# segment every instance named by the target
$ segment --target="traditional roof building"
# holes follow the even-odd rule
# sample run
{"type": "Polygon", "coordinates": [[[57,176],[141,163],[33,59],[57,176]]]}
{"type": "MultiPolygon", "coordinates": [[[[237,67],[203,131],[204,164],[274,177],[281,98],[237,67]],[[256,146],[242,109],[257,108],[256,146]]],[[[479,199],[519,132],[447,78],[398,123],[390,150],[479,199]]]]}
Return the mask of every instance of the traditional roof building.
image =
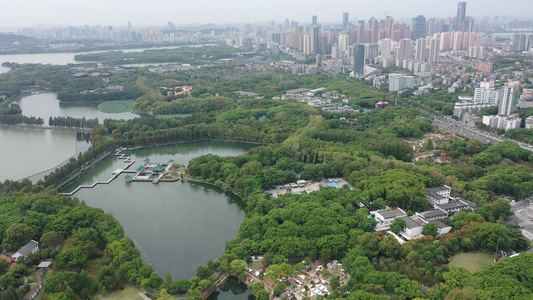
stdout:
{"type": "Polygon", "coordinates": [[[24,257],[30,253],[34,253],[39,251],[40,249],[40,245],[37,241],[31,240],[30,241],[14,254],[11,256],[16,262],[20,256],[24,257]]]}

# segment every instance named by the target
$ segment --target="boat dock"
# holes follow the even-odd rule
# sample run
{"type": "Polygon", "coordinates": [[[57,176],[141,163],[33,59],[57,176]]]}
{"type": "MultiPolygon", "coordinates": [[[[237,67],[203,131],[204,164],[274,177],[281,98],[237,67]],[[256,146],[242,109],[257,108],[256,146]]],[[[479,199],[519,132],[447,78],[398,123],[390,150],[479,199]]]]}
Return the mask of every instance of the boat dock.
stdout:
{"type": "Polygon", "coordinates": [[[143,165],[135,170],[128,170],[135,162],[130,156],[126,156],[126,154],[122,153],[125,149],[120,149],[113,154],[123,160],[127,165],[123,168],[116,169],[112,174],[112,177],[106,181],[97,181],[90,185],[81,185],[79,186],[71,192],[67,193],[60,193],[60,195],[67,196],[71,196],[81,189],[86,188],[92,188],[99,184],[108,184],[119,176],[124,173],[129,174],[125,177],[126,183],[136,181],[158,183],[162,180],[166,182],[170,181],[174,182],[179,180],[179,178],[163,178],[170,173],[171,169],[174,165],[174,159],[166,163],[151,163],[150,159],[146,158],[143,165]]]}

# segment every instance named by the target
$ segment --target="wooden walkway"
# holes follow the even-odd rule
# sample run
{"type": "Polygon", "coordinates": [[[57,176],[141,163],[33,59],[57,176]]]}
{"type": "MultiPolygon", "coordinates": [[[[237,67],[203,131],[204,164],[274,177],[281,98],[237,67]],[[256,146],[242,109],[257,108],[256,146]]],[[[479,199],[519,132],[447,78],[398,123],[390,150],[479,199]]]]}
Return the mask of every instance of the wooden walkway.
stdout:
{"type": "Polygon", "coordinates": [[[91,185],[81,185],[76,188],[76,189],[69,193],[60,193],[60,195],[67,196],[71,196],[81,189],[84,188],[92,188],[99,184],[108,184],[111,182],[123,173],[136,173],[136,171],[132,170],[127,170],[129,167],[135,163],[136,162],[130,158],[132,157],[127,156],[121,152],[124,150],[118,150],[114,155],[118,156],[118,159],[123,159],[125,164],[126,162],[127,164],[123,169],[119,169],[114,172],[113,173],[112,177],[106,181],[97,181],[95,182],[91,185]]]}

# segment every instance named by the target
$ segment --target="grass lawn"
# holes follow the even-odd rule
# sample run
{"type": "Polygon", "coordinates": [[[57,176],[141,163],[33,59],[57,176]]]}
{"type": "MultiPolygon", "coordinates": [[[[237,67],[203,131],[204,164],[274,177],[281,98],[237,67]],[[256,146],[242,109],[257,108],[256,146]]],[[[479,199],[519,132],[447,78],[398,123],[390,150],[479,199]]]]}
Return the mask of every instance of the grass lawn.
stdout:
{"type": "Polygon", "coordinates": [[[116,113],[129,112],[133,112],[133,105],[135,102],[135,100],[127,100],[123,101],[109,101],[103,102],[98,105],[98,110],[104,113],[116,113]]]}
{"type": "Polygon", "coordinates": [[[106,263],[105,258],[101,257],[93,259],[92,259],[88,261],[86,270],[89,272],[89,276],[92,278],[97,278],[99,274],[101,269],[106,263]]]}
{"type": "Polygon", "coordinates": [[[97,300],[111,299],[118,300],[129,300],[133,299],[133,300],[137,299],[141,300],[142,299],[140,295],[138,294],[142,291],[137,288],[131,285],[126,285],[123,290],[119,290],[108,294],[104,296],[105,295],[96,295],[90,299],[97,300]]]}
{"type": "Polygon", "coordinates": [[[454,256],[448,265],[449,267],[453,266],[464,267],[469,271],[473,273],[477,271],[481,270],[482,267],[489,266],[494,264],[494,256],[485,253],[475,252],[469,252],[467,253],[461,253],[454,256]]]}

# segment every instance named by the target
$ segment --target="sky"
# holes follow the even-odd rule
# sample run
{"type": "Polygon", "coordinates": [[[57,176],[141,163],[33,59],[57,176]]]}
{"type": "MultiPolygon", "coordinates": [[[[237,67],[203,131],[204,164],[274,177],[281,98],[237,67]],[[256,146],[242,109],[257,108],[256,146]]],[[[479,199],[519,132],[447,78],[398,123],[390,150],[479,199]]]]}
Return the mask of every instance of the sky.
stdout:
{"type": "MultiPolygon", "coordinates": [[[[214,23],[219,24],[229,24],[273,21],[280,22],[286,19],[294,20],[304,24],[309,23],[312,15],[317,15],[319,23],[342,23],[342,12],[349,12],[351,19],[367,19],[373,16],[381,20],[386,13],[396,19],[410,19],[420,14],[430,17],[441,17],[456,16],[458,1],[440,0],[186,0],[83,0],[0,0],[0,33],[3,29],[36,25],[126,25],[130,20],[134,26],[163,25],[170,21],[177,25],[214,23]]],[[[467,16],[497,16],[510,15],[520,17],[530,15],[533,10],[533,0],[472,0],[467,2],[467,16]]]]}

